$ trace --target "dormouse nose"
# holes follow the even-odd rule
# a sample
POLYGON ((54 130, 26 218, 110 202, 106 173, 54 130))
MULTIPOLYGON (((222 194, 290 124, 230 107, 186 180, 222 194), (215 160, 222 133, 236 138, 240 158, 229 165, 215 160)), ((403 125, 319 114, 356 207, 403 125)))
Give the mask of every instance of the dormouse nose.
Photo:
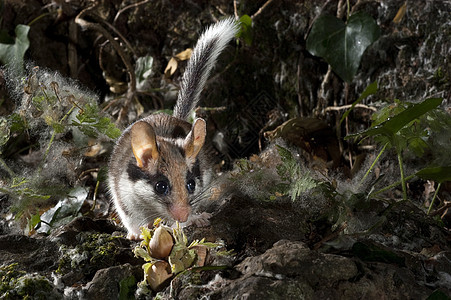
POLYGON ((185 205, 175 204, 169 207, 169 211, 174 220, 175 220, 182 223, 187 221, 189 216, 191 212, 191 208, 189 205, 185 205))

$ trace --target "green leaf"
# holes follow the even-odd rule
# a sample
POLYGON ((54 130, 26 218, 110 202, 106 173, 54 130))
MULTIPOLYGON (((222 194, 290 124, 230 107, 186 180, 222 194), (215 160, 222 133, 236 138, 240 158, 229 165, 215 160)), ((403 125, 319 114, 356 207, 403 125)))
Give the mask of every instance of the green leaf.
POLYGON ((41 222, 41 219, 39 213, 32 215, 29 221, 29 225, 31 229, 35 227, 37 224, 41 222))
POLYGON ((371 95, 375 94, 376 93, 378 88, 377 81, 375 81, 369 85, 362 93, 358 99, 352 104, 351 108, 344 113, 340 121, 340 124, 344 121, 349 114, 354 108, 354 107, 364 99, 371 95))
POLYGON ((371 126, 371 127, 375 127, 375 126, 385 122, 389 119, 396 115, 400 113, 409 107, 407 102, 403 102, 397 99, 393 99, 393 103, 386 105, 381 108, 371 116, 372 121, 371 126))
POLYGON ((251 45, 253 40, 252 29, 252 21, 251 17, 247 15, 243 15, 240 19, 241 29, 238 35, 238 37, 241 37, 247 45, 251 45))
POLYGON ((447 166, 443 167, 436 167, 426 168, 421 170, 416 173, 416 177, 417 176, 423 179, 436 181, 437 182, 442 183, 446 181, 451 181, 451 166, 447 166))
MULTIPOLYGON (((422 136, 414 136, 416 137, 411 137, 407 139, 408 148, 418 157, 422 157, 424 155, 425 151, 428 147, 428 145, 425 140, 423 140, 422 136)), ((419 134, 414 132, 414 133, 411 134, 419 134)))
POLYGON ((308 37, 306 42, 307 50, 313 55, 323 57, 331 66, 334 71, 346 82, 351 82, 360 64, 361 58, 366 49, 380 36, 380 29, 372 17, 362 11, 351 15, 346 25, 342 20, 330 15, 322 15, 316 20, 308 37))
POLYGON ((112 139, 116 139, 117 138, 121 135, 121 131, 117 128, 115 124, 111 122, 111 120, 107 117, 102 117, 96 125, 94 125, 97 129, 98 131, 106 135, 112 139))
POLYGON ((442 291, 438 289, 437 289, 425 299, 428 300, 449 300, 450 298, 447 294, 442 291))
POLYGON ((119 283, 120 290, 119 291, 119 300, 123 300, 132 299, 134 298, 134 292, 136 289, 136 281, 135 276, 131 275, 121 280, 119 283))
POLYGON ((103 167, 100 167, 97 177, 97 181, 102 182, 106 182, 108 177, 108 168, 105 166, 101 166, 103 167))
POLYGON ((9 116, 10 126, 10 131, 13 132, 17 133, 25 131, 27 128, 26 120, 19 115, 21 114, 15 113, 14 113, 9 116))
POLYGON ((88 194, 88 190, 83 187, 75 187, 68 193, 67 198, 60 201, 52 208, 43 213, 40 218, 44 222, 38 230, 38 232, 47 233, 51 230, 51 226, 56 226, 68 223, 75 217, 77 216, 83 204, 86 199, 88 194))
POLYGON ((121 132, 111 120, 107 117, 100 117, 101 112, 96 104, 86 104, 80 112, 76 115, 76 119, 80 122, 73 120, 71 125, 78 127, 81 132, 90 137, 96 138, 98 136, 98 132, 104 134, 113 139, 118 138, 121 134, 121 132))
POLYGON ((379 262, 388 263, 395 263, 401 266, 405 266, 405 258, 390 250, 391 249, 386 249, 382 248, 378 245, 374 244, 368 244, 361 242, 356 242, 352 247, 352 253, 359 258, 365 261, 379 262))
POLYGON ((14 44, 14 38, 13 38, 8 34, 7 30, 3 29, 1 29, 0 32, 0 43, 3 44, 14 44))
POLYGON ((304 170, 301 166, 292 155, 290 151, 278 145, 276 145, 278 151, 282 161, 280 165, 276 166, 278 174, 282 180, 287 181, 287 183, 280 183, 275 186, 276 190, 285 194, 286 193, 290 194, 292 201, 295 201, 301 194, 318 186, 318 182, 311 176, 309 170, 304 170))
POLYGON ((147 79, 151 76, 152 72, 153 61, 153 57, 149 55, 150 56, 146 56, 140 57, 136 60, 135 72, 137 84, 138 89, 142 88, 147 79))
POLYGON ((429 98, 420 103, 413 105, 405 110, 384 122, 380 124, 358 134, 349 135, 345 138, 355 137, 357 135, 364 135, 368 136, 383 135, 391 138, 401 129, 412 121, 432 110, 438 106, 442 103, 442 98, 429 98))
MULTIPOLYGON (((139 257, 144 259, 144 260, 148 262, 154 260, 147 251, 143 247, 137 246, 136 246, 133 251, 135 257, 139 257)), ((150 263, 148 264, 144 264, 143 267, 151 267, 152 264, 150 263)))
POLYGON ((1 147, 7 143, 10 137, 10 129, 7 122, 6 118, 0 117, 0 154, 1 152, 1 147))
MULTIPOLYGON (((13 44, 1 42, 0 45, 0 62, 3 64, 10 64, 13 70, 19 73, 23 71, 23 61, 26 50, 29 48, 29 43, 28 34, 30 27, 22 24, 18 24, 15 29, 15 34, 16 36, 13 44)), ((10 42, 9 40, 6 42, 10 42)))

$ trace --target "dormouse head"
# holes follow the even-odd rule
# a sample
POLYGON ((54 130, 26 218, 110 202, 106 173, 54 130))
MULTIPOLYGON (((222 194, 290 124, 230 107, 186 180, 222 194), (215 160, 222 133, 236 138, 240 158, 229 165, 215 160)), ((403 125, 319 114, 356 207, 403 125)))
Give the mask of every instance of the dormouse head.
POLYGON ((206 135, 206 122, 202 119, 196 119, 186 137, 178 138, 169 138, 156 135, 154 128, 148 123, 144 121, 140 121, 134 124, 131 129, 131 143, 133 154, 136 160, 136 168, 135 172, 139 172, 139 176, 146 181, 148 188, 145 192, 141 191, 139 196, 146 201, 153 201, 151 206, 159 208, 160 217, 165 218, 169 217, 174 220, 181 222, 186 222, 191 212, 191 203, 199 191, 201 181, 201 177, 198 156, 204 144, 206 135))

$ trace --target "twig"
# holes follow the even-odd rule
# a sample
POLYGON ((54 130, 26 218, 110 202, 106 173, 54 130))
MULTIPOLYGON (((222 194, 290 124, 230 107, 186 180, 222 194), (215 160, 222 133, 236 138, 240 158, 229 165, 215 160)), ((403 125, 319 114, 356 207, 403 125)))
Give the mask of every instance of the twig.
POLYGON ((299 109, 299 113, 300 117, 304 117, 304 110, 302 101, 301 84, 301 76, 302 70, 301 66, 303 62, 304 57, 302 51, 300 51, 299 58, 297 64, 297 80, 296 85, 298 100, 299 109))
POLYGON ((217 112, 226 111, 227 109, 227 107, 225 106, 222 106, 218 107, 198 107, 197 106, 196 111, 205 111, 203 112, 210 111, 217 112))
POLYGON ((113 21, 113 24, 116 23, 117 20, 123 12, 131 8, 135 8, 150 1, 151 0, 146 0, 144 1, 132 4, 129 5, 125 7, 118 11, 118 12, 115 17, 113 21))
POLYGON ((432 208, 439 191, 441 186, 441 182, 440 182, 437 187, 434 194, 427 212, 428 216, 430 213, 432 208))
POLYGON ((329 81, 332 73, 332 69, 330 65, 328 66, 328 70, 321 84, 321 87, 319 93, 318 101, 316 109, 316 113, 319 114, 322 110, 322 108, 326 102, 326 94, 325 89, 326 91, 326 85, 329 81))
MULTIPOLYGON (((347 4, 346 5, 345 1, 348 3, 349 4, 349 1, 350 0, 339 0, 337 7, 337 12, 336 14, 337 18, 342 19, 345 12, 345 8, 347 4)), ((348 4, 348 8, 349 6, 348 4)))
MULTIPOLYGON (((350 169, 352 170, 353 168, 353 155, 352 148, 350 147, 348 147, 348 152, 350 169)), ((349 83, 347 82, 345 82, 345 103, 348 104, 349 94, 349 83)), ((349 127, 349 120, 348 115, 345 119, 345 129, 346 135, 348 135, 350 130, 349 127)), ((340 126, 337 126, 337 130, 339 135, 338 136, 340 145, 340 149, 342 149, 344 148, 342 144, 343 142, 343 140, 341 138, 341 132, 338 128, 340 128, 340 126)), ((339 125, 340 123, 336 124, 339 125)), ((338 122, 338 117, 337 120, 338 122)))
POLYGON ((269 0, 263 4, 258 10, 256 13, 251 16, 251 19, 254 20, 254 18, 258 16, 273 0, 269 0))
POLYGON ((234 14, 237 21, 239 18, 237 7, 237 1, 235 0, 233 1, 234 9, 234 14))
MULTIPOLYGON (((350 103, 349 105, 337 106, 330 106, 325 108, 325 111, 336 111, 345 110, 351 108, 352 106, 350 103)), ((357 108, 361 108, 371 110, 375 112, 377 111, 377 109, 373 107, 362 104, 357 104, 353 107, 357 108)))
POLYGON ((77 42, 78 34, 78 27, 76 23, 72 21, 70 22, 69 23, 69 29, 68 27, 70 41, 68 44, 68 51, 67 58, 69 69, 71 76, 71 77, 76 78, 78 74, 78 60, 77 49, 75 45, 76 40, 77 42))
POLYGON ((133 68, 131 64, 128 56, 123 50, 119 44, 109 32, 99 24, 89 22, 83 19, 84 16, 98 4, 95 4, 81 11, 75 18, 75 22, 83 28, 94 30, 100 32, 111 44, 121 58, 126 68, 130 78, 129 87, 127 93, 127 98, 125 103, 121 109, 117 122, 120 122, 133 98, 135 97, 136 93, 136 79, 133 68))
POLYGON ((359 7, 362 3, 363 5, 362 0, 357 0, 357 1, 352 7, 350 14, 354 13, 359 7))
POLYGON ((429 214, 430 216, 434 216, 440 214, 445 211, 449 208, 451 207, 451 202, 446 202, 448 203, 444 203, 446 204, 440 208, 429 214))
POLYGON ((130 43, 115 27, 108 22, 104 20, 100 19, 99 20, 99 21, 106 25, 109 28, 114 31, 125 44, 128 50, 135 56, 137 56, 137 55, 130 43))
POLYGON ((81 179, 85 176, 90 173, 97 172, 99 172, 99 168, 93 168, 85 170, 77 177, 80 179, 81 179))

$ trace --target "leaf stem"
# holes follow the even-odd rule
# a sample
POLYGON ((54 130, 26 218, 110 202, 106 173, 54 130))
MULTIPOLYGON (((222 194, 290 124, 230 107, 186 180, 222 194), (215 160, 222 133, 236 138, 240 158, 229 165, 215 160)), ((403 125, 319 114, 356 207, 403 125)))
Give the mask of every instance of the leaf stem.
MULTIPOLYGON (((373 196, 377 195, 397 186, 402 183, 402 181, 398 181, 382 189, 371 194, 373 196)), ((407 181, 415 177, 416 175, 414 174, 407 177, 405 177, 405 181, 407 181)))
POLYGON ((15 174, 9 167, 4 160, 0 157, 0 165, 6 170, 8 174, 11 178, 11 179, 15 177, 15 174))
POLYGON ((96 204, 98 190, 100 182, 101 181, 97 180, 94 192, 93 199, 93 204, 90 210, 92 211, 90 212, 93 212, 95 208, 96 204))
POLYGON ((363 182, 369 174, 374 167, 378 160, 385 150, 389 143, 386 143, 375 159, 370 167, 366 173, 363 177, 360 182, 361 185, 363 182))
POLYGON ((30 27, 34 24, 34 23, 47 16, 52 14, 56 14, 52 12, 48 12, 43 14, 42 14, 35 18, 26 25, 30 27))
POLYGON ((441 182, 440 182, 437 187, 436 189, 430 205, 427 212, 427 215, 429 215, 435 200, 439 190, 441 186, 441 182))
POLYGON ((47 147, 43 158, 40 166, 38 170, 38 175, 42 170, 43 166, 48 156, 50 149, 51 146, 53 142, 56 135, 56 131, 54 130, 53 129, 52 135, 50 139, 49 143, 47 147))
POLYGON ((347 16, 346 20, 348 20, 350 16, 350 2, 351 1, 347 0, 347 16))
POLYGON ((65 115, 61 118, 60 123, 62 123, 72 112, 77 107, 74 103, 73 105, 65 115))
POLYGON ((401 180, 403 195, 403 200, 407 200, 407 195, 406 182, 403 165, 401 150, 400 152, 399 150, 397 154, 398 158, 399 166, 400 170, 401 180))

